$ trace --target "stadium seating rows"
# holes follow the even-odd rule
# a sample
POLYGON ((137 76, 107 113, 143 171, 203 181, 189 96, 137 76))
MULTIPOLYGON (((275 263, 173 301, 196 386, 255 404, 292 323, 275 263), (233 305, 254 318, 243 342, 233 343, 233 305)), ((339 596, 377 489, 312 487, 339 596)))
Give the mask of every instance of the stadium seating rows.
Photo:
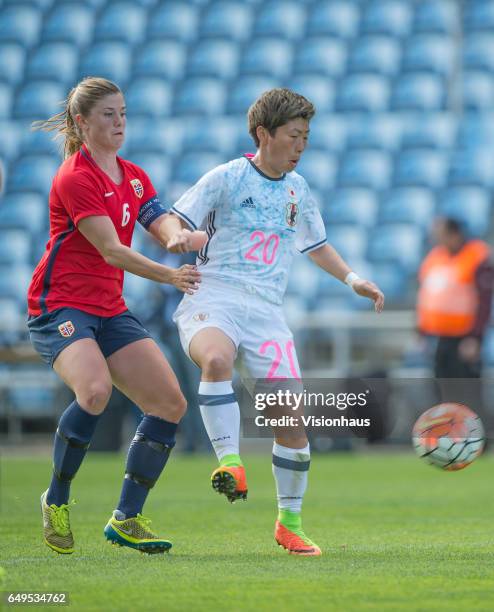
MULTIPOLYGON (((42 249, 47 235, 46 196, 59 160, 56 144, 44 133, 28 131, 30 121, 56 113, 69 88, 86 74, 109 76, 124 88, 129 114, 128 136, 122 154, 145 167, 166 202, 172 199, 213 166, 254 147, 245 127, 245 111, 260 92, 275 86, 289 86, 315 101, 318 111, 312 125, 310 145, 298 169, 306 177, 320 205, 330 239, 352 262, 381 282, 391 303, 406 305, 412 280, 428 239, 428 230, 435 213, 457 215, 473 234, 485 236, 491 226, 494 168, 489 155, 494 143, 494 4, 480 0, 468 1, 462 16, 458 3, 450 0, 281 0, 277 1, 241 0, 0 0, 0 157, 7 170, 6 189, 0 209, 0 266, 17 265, 18 273, 0 281, 1 304, 16 300, 23 305, 26 279, 42 249), (463 45, 458 48, 458 34, 463 34, 463 45)), ((305 286, 302 308, 315 308, 335 298, 352 307, 359 306, 338 284, 317 274, 313 268, 296 263, 293 283, 305 286)), ((138 296, 147 285, 129 282, 128 291, 138 296)))

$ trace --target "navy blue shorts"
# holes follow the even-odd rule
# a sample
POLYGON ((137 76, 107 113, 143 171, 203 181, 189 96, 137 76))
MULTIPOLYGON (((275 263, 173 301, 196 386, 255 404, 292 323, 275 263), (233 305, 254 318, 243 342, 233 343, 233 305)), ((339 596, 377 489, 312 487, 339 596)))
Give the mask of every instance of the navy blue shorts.
POLYGON ((32 344, 43 360, 52 366, 55 360, 62 350, 74 342, 83 338, 91 338, 95 340, 105 358, 127 345, 138 340, 151 337, 140 321, 128 310, 119 315, 111 317, 103 317, 90 314, 77 309, 65 307, 48 313, 35 316, 30 316, 27 323, 32 344))

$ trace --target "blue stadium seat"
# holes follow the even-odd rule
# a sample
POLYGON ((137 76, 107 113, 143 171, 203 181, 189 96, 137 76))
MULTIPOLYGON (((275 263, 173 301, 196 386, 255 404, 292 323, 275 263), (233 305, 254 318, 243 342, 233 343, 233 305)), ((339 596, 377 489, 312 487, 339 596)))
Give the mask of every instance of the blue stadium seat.
POLYGON ((172 90, 169 84, 158 78, 140 78, 142 79, 132 80, 128 88, 125 93, 126 106, 129 117, 138 115, 157 118, 167 116, 170 114, 172 102, 172 90))
POLYGON ((225 79, 231 79, 237 75, 237 67, 239 59, 239 49, 236 43, 232 41, 209 39, 200 42, 190 55, 187 64, 187 69, 186 71, 188 76, 196 76, 215 77, 225 79))
POLYGON ((390 104, 391 109, 397 111, 434 111, 443 110, 445 103, 445 90, 441 77, 433 74, 420 72, 422 73, 409 73, 404 75, 398 79, 394 87, 391 95, 390 104))
MULTIPOLYGON (((1 120, 0 118, 0 134, 2 135, 0 139, 0 158, 7 162, 9 162, 17 156, 20 143, 20 135, 21 131, 18 127, 16 122, 1 120)), ((0 108, 2 108, 1 99, 1 92, 0 95, 0 108)), ((0 116, 3 112, 0 110, 0 116)), ((0 93, 2 88, 0 86, 0 93)))
POLYGON ((471 235, 478 236, 485 236, 488 231, 491 222, 492 214, 491 195, 488 190, 478 187, 452 187, 441 193, 438 198, 438 213, 445 216, 453 217, 464 223, 471 235))
POLYGON ((370 122, 366 116, 361 118, 357 118, 349 123, 346 146, 349 149, 370 148, 388 151, 393 151, 398 148, 400 140, 402 126, 402 122, 395 116, 387 114, 379 114, 370 122))
POLYGON ((429 189, 421 187, 403 187, 396 188, 382 195, 379 207, 378 222, 382 224, 389 223, 407 223, 421 226, 424 230, 430 227, 434 216, 435 204, 433 192, 429 189))
POLYGON ((402 304, 408 302, 407 289, 408 279, 406 274, 403 274, 402 271, 393 264, 385 263, 375 263, 370 265, 369 272, 369 277, 384 293, 387 305, 392 304, 402 304))
POLYGON ((18 386, 10 387, 7 392, 7 401, 11 407, 17 418, 24 416, 28 417, 39 416, 49 416, 55 419, 56 413, 55 407, 56 403, 56 392, 55 388, 47 387, 42 387, 38 384, 34 385, 23 384, 18 386))
POLYGON ((456 143, 459 149, 490 147, 494 147, 494 121, 489 113, 468 112, 463 114, 462 118, 458 126, 458 130, 456 143))
POLYGON ((279 86, 279 81, 268 77, 249 76, 247 77, 242 77, 235 81, 229 89, 229 93, 226 106, 226 114, 244 114, 259 95, 266 91, 279 86))
POLYGON ((11 163, 7 183, 7 190, 13 192, 26 191, 31 192, 35 192, 47 197, 51 184, 53 178, 59 165, 59 161, 52 156, 46 155, 27 155, 19 158, 11 163))
POLYGON ((354 74, 346 77, 340 82, 336 96, 335 107, 336 111, 351 112, 379 112, 384 111, 388 108, 389 90, 389 86, 386 78, 375 74, 354 74))
POLYGON ((395 75, 399 68, 401 53, 400 46, 396 39, 388 36, 368 36, 357 39, 352 47, 348 60, 347 71, 352 72, 376 73, 387 76, 391 76, 395 75))
POLYGON ((446 35, 434 34, 421 34, 423 35, 414 36, 409 39, 405 47, 402 60, 402 70, 414 72, 426 71, 446 77, 450 75, 455 67, 455 42, 453 38, 446 35))
POLYGON ((79 3, 57 5, 47 19, 43 27, 41 39, 45 42, 56 41, 69 42, 76 45, 81 49, 89 43, 92 38, 94 18, 94 13, 92 9, 79 3))
POLYGON ((401 144, 401 148, 421 148, 450 149, 454 142, 456 131, 456 120, 453 116, 443 113, 431 113, 405 123, 402 135, 401 144))
POLYGON ((483 341, 482 356, 485 364, 490 367, 494 367, 494 329, 490 328, 487 332, 483 341))
POLYGON ((204 15, 202 17, 199 28, 199 39, 214 38, 228 39, 238 41, 245 41, 249 36, 251 32, 252 22, 252 8, 245 3, 229 1, 221 1, 212 3, 206 7, 204 15))
POLYGON ((163 120, 158 120, 154 118, 139 117, 135 117, 127 123, 126 133, 126 138, 128 150, 161 154, 165 153, 171 156, 178 154, 181 150, 182 132, 181 120, 167 118, 163 120))
POLYGON ((459 26, 459 12, 457 4, 448 0, 423 0, 416 5, 414 14, 413 27, 413 32, 451 34, 455 34, 459 26))
POLYGON ((31 248, 31 238, 28 229, 17 230, 8 230, 2 231, 2 239, 0 242, 0 265, 26 264, 29 263, 31 248))
POLYGON ((487 149, 466 149, 455 151, 451 157, 448 178, 448 183, 452 185, 471 185, 489 188, 494 187, 494 165, 492 162, 492 152, 487 149))
POLYGON ((61 103, 66 97, 67 93, 64 87, 59 83, 51 81, 29 81, 18 91, 15 102, 14 109, 14 116, 17 118, 37 120, 40 119, 45 119, 61 111, 61 103))
MULTIPOLYGON (((156 285, 147 279, 133 274, 126 274, 123 289, 123 295, 127 305, 131 311, 138 310, 139 312, 140 305, 149 304, 153 298, 153 293, 156 289, 156 285)), ((141 249, 136 249, 141 252, 141 249)))
POLYGON ((239 70, 242 75, 255 75, 279 78, 288 76, 291 72, 292 56, 292 46, 289 42, 273 38, 262 38, 258 39, 253 39, 242 55, 240 63, 239 70))
POLYGON ((220 115, 223 113, 226 93, 224 83, 221 79, 205 78, 194 78, 184 82, 180 89, 176 93, 173 109, 175 114, 182 115, 201 115, 205 116, 220 115))
POLYGON ((178 161, 173 174, 174 180, 184 184, 191 185, 198 181, 203 175, 225 161, 218 155, 211 153, 190 153, 181 157, 178 161))
POLYGON ((23 5, 19 6, 6 6, 0 13, 0 42, 11 42, 18 43, 27 48, 33 47, 38 41, 42 18, 41 11, 29 6, 23 5))
POLYGON ((494 76, 483 71, 469 71, 463 73, 462 94, 463 107, 466 111, 487 112, 491 111, 494 107, 494 76))
POLYGON ((477 31, 484 30, 492 32, 494 29, 494 4, 489 0, 484 0, 480 1, 474 2, 471 1, 466 3, 463 15, 463 21, 465 29, 468 30, 477 31))
MULTIPOLYGON (((413 272, 418 269, 423 253, 423 231, 419 227, 406 224, 400 224, 396 223, 374 228, 369 237, 367 256, 370 261, 378 263, 385 263, 385 262, 398 264, 402 269, 408 273, 413 272)), ((399 269, 395 272, 399 273, 399 269)))
POLYGON ((198 17, 196 7, 183 2, 170 1, 158 6, 158 8, 149 15, 147 33, 149 38, 157 38, 163 40, 175 39, 188 42, 194 39, 196 35, 198 17))
POLYGON ((306 14, 305 7, 298 2, 283 0, 277 0, 261 5, 259 13, 255 21, 253 32, 253 36, 269 36, 283 38, 293 41, 300 39, 304 35, 306 14))
POLYGON ((206 122, 202 119, 195 120, 190 118, 184 126, 183 141, 183 150, 187 152, 211 152, 219 154, 226 158, 234 149, 238 131, 236 120, 229 121, 224 116, 217 118, 212 118, 206 122))
POLYGON ((29 6, 36 9, 43 11, 50 7, 53 3, 53 0, 3 0, 3 7, 12 6, 18 6, 20 3, 23 6, 29 6))
MULTIPOLYGON (((13 344, 19 341, 19 328, 24 325, 24 318, 19 311, 19 306, 16 300, 12 298, 4 297, 0 296, 0 310, 1 314, 0 327, 0 345, 4 346, 13 344)), ((0 412, 4 412, 5 409, 3 405, 0 412)))
POLYGON ((376 220, 378 204, 376 194, 371 190, 360 188, 348 188, 336 190, 327 194, 327 200, 325 208, 323 211, 326 223, 330 226, 334 223, 339 224, 346 223, 355 224, 359 224, 365 227, 370 227, 374 225, 376 220))
POLYGON ((185 72, 186 52, 186 47, 181 41, 153 40, 138 50, 133 67, 133 72, 136 77, 147 76, 159 77, 168 80, 178 80, 183 78, 185 72))
POLYGON ((131 61, 131 49, 127 44, 120 42, 100 42, 91 47, 84 55, 81 62, 79 70, 81 78, 96 75, 112 80, 121 87, 125 87, 129 77, 131 61))
POLYGON ((332 187, 335 179, 337 163, 335 158, 330 153, 318 151, 308 149, 304 152, 297 166, 296 171, 304 177, 309 185, 309 187, 324 191, 332 187))
POLYGON ((317 268, 314 264, 308 257, 300 256, 296 256, 293 260, 292 266, 290 270, 289 280, 287 290, 287 294, 301 296, 305 303, 309 302, 315 295, 317 291, 319 273, 317 268))
POLYGON ((23 78, 26 50, 20 45, 16 43, 0 43, 0 81, 9 83, 11 85, 15 85, 20 82, 23 78))
POLYGON ((346 124, 340 115, 335 115, 321 114, 317 112, 310 125, 309 146, 312 149, 318 149, 335 152, 340 152, 345 148, 347 135, 347 131, 346 124))
POLYGON ((40 130, 32 130, 27 127, 22 130, 20 142, 20 151, 21 155, 32 155, 47 154, 54 157, 58 156, 61 158, 63 139, 57 138, 55 140, 55 132, 47 132, 40 130))
POLYGON ((394 169, 393 182, 395 186, 417 186, 426 187, 432 189, 437 189, 444 186, 448 169, 448 161, 444 152, 430 149, 407 149, 399 154, 396 160, 394 169))
POLYGON ((69 43, 63 42, 55 42, 42 45, 36 49, 30 57, 27 65, 26 76, 32 79, 48 79, 59 82, 70 87, 74 85, 78 62, 78 51, 76 47, 69 43))
POLYGON ((293 90, 309 99, 315 106, 318 113, 325 113, 329 112, 333 109, 334 95, 334 88, 333 84, 329 79, 314 75, 309 74, 304 76, 300 75, 293 78, 288 82, 288 87, 293 90))
POLYGON ((293 72, 302 76, 312 74, 316 74, 325 77, 332 77, 339 76, 344 72, 347 55, 345 44, 339 40, 335 40, 319 37, 305 40, 304 44, 295 47, 295 55, 293 63, 293 72))
POLYGON ((403 37, 409 34, 411 25, 412 11, 409 3, 398 0, 376 0, 366 4, 362 13, 360 28, 362 33, 369 34, 381 34, 399 37, 403 37))
POLYGON ((130 153, 128 159, 142 168, 148 175, 161 198, 162 202, 166 205, 166 199, 167 191, 170 175, 170 163, 169 158, 165 155, 160 155, 153 153, 140 152, 134 154, 130 153))
POLYGON ((5 83, 0 82, 0 119, 8 119, 11 117, 13 92, 11 86, 5 83))
MULTIPOLYGON (((0 266, 0 298, 15 299, 21 312, 25 312, 27 291, 31 278, 33 269, 30 264, 14 262, 6 264, 0 266)), ((0 246, 0 249, 4 248, 0 246)))
POLYGON ((485 70, 492 73, 494 70, 494 33, 477 33, 471 34, 465 38, 463 46, 463 65, 465 69, 476 70, 485 70))
POLYGON ((42 231, 46 224, 48 217, 47 203, 44 197, 36 193, 11 193, 5 195, 0 205, 0 232, 8 229, 27 230, 32 234, 36 234, 42 231))
POLYGON ((315 3, 313 7, 309 7, 310 12, 307 22, 307 36, 324 36, 329 35, 345 39, 354 37, 358 30, 359 16, 359 9, 356 4, 347 0, 330 0, 315 3))
POLYGON ((389 185, 391 174, 391 162, 389 153, 383 151, 369 150, 355 150, 347 153, 343 158, 340 164, 337 183, 341 187, 365 187, 379 190, 386 189, 389 185))
POLYGON ((328 241, 338 252, 344 259, 350 259, 354 260, 364 258, 367 247, 367 242, 368 230, 362 225, 358 224, 332 224, 330 221, 326 228, 328 241))
POLYGON ((95 40, 100 41, 121 41, 130 44, 136 44, 141 42, 144 37, 146 22, 146 12, 144 8, 129 2, 119 2, 117 3, 111 3, 98 17, 95 27, 95 40))

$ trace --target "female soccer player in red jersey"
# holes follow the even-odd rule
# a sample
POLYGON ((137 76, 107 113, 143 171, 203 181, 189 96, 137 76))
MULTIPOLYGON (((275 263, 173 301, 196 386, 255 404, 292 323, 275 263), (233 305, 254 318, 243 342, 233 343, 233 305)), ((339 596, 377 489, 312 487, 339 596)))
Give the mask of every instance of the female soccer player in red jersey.
POLYGON ((74 544, 69 522, 68 504, 70 483, 82 462, 99 418, 108 403, 114 384, 142 409, 144 415, 129 449, 120 501, 103 532, 111 542, 152 553, 169 550, 171 543, 155 535, 141 512, 148 493, 160 476, 175 441, 176 427, 187 407, 177 380, 166 359, 140 322, 127 308, 122 296, 124 270, 160 283, 168 283, 189 294, 197 290, 200 277, 194 266, 187 265, 173 269, 150 260, 130 248, 135 222, 139 221, 153 236, 162 241, 160 228, 166 212, 145 172, 136 165, 116 155, 124 140, 126 123, 124 98, 119 88, 107 79, 88 77, 69 92, 64 111, 46 121, 35 124, 37 128, 56 131, 65 138, 65 159, 53 180, 49 198, 50 238, 44 254, 34 272, 28 293, 29 331, 34 347, 75 394, 75 399, 61 416, 54 441, 54 468, 51 484, 41 497, 45 544, 59 553, 73 553, 74 544))

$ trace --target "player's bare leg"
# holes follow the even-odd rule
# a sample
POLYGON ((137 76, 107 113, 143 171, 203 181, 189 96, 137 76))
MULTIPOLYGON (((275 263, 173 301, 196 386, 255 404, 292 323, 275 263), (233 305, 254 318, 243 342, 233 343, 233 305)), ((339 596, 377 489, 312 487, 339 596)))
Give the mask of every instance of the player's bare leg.
POLYGON ((199 401, 201 413, 206 429, 220 464, 211 476, 212 486, 219 493, 225 495, 230 502, 247 498, 247 486, 244 467, 240 458, 239 450, 240 412, 232 387, 232 379, 233 365, 236 354, 236 347, 230 338, 218 328, 208 327, 195 334, 190 344, 189 351, 192 359, 198 364, 202 371, 201 381, 199 389, 199 401))
POLYGON ((111 543, 136 549, 148 553, 162 553, 169 550, 172 545, 168 540, 159 537, 150 529, 150 520, 142 516, 142 510, 149 491, 155 484, 164 468, 175 442, 175 434, 178 422, 185 412, 186 404, 177 380, 166 359, 154 341, 148 337, 128 344, 108 357, 107 362, 114 384, 145 412, 128 452, 125 474, 120 500, 115 511, 104 529, 105 536, 111 543))
POLYGON ((53 465, 53 475, 49 488, 41 495, 41 505, 45 542, 51 549, 63 554, 71 554, 74 550, 74 543, 69 520, 69 503, 70 485, 84 458, 100 414, 107 405, 112 389, 111 378, 104 358, 97 344, 93 339, 86 338, 75 341, 59 354, 54 363, 54 370, 75 393, 76 399, 68 407, 60 418, 54 442, 53 465))

